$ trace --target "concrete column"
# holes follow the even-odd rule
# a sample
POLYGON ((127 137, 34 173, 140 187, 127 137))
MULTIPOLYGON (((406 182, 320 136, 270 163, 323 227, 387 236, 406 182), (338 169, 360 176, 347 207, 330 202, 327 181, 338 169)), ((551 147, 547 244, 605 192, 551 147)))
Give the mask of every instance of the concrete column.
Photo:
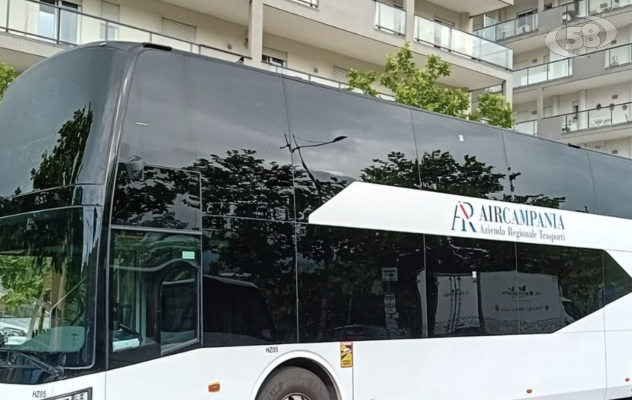
POLYGON ((587 89, 583 89, 579 91, 579 97, 578 102, 580 114, 578 120, 578 127, 581 129, 588 127, 588 117, 587 113, 580 113, 588 108, 587 101, 587 89))
POLYGON ((263 19, 264 13, 263 0, 250 0, 249 13, 248 38, 248 53, 252 60, 246 60, 246 64, 260 68, 261 66, 263 43, 263 19))
POLYGON ((544 0, 538 0, 538 12, 540 13, 544 11, 544 0))
POLYGON ((473 31, 473 19, 471 18, 469 13, 461 13, 460 16, 461 21, 460 22, 461 30, 470 33, 474 32, 473 31))
POLYGON ((559 95, 555 95, 551 97, 552 107, 552 114, 553 116, 558 115, 561 113, 560 108, 560 99, 559 95))
POLYGON ((415 0, 406 0, 404 5, 406 14, 406 40, 411 43, 414 43, 415 39, 415 0))
POLYGON ((505 98, 505 102, 513 104, 513 85, 512 78, 510 78, 504 82, 502 86, 502 94, 505 98))
POLYGON ((544 89, 540 88, 536 90, 538 91, 537 95, 537 116, 536 116, 538 128, 542 126, 542 120, 544 117, 544 99, 543 90, 544 89))

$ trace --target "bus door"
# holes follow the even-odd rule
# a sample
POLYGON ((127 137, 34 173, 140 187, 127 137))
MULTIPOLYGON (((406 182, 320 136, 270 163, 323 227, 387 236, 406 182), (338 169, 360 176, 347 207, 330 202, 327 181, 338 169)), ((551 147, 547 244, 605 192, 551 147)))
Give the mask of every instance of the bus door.
POLYGON ((173 169, 161 167, 139 165, 138 160, 119 166, 110 235, 109 270, 109 323, 110 327, 109 360, 109 370, 146 362, 201 346, 201 265, 202 243, 200 196, 201 179, 197 171, 173 169))

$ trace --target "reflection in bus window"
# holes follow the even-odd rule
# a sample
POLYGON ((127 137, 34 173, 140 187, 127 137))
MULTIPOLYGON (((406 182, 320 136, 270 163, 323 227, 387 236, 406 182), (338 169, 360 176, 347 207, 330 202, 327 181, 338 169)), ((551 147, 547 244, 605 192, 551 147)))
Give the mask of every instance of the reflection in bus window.
POLYGON ((200 243, 199 237, 176 234, 149 232, 118 231, 114 233, 112 240, 111 271, 111 300, 112 304, 110 326, 112 341, 111 361, 114 366, 123 366, 135 361, 156 358, 163 354, 196 342, 198 338, 198 287, 200 243))
POLYGON ((239 345, 250 345, 275 343, 277 339, 276 330, 262 294, 258 287, 251 282, 209 276, 205 276, 203 282, 203 314, 204 345, 209 347, 239 345))

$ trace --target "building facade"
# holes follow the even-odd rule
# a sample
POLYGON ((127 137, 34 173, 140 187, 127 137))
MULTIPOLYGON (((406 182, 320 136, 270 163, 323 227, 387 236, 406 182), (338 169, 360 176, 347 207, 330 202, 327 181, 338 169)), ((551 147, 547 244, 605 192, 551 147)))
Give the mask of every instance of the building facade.
POLYGON ((632 157, 632 0, 516 0, 514 5, 473 17, 473 27, 477 35, 513 49, 513 102, 518 130, 569 143, 596 149, 626 157, 632 157), (571 54, 547 47, 547 34, 558 29, 551 37, 571 54), (600 32, 594 37, 582 36, 577 43, 570 39, 585 27, 583 34, 591 34, 589 27, 595 28, 595 23, 600 32))
MULTIPOLYGON (((378 70, 384 65, 386 54, 396 52, 406 41, 410 42, 418 64, 423 65, 429 54, 438 54, 452 65, 452 74, 440 84, 475 92, 491 87, 499 87, 511 102, 513 49, 474 34, 474 16, 494 12, 510 4, 513 0, 383 0, 154 0, 0 0, 0 61, 12 65, 20 72, 67 47, 91 42, 116 40, 146 42, 169 45, 175 48, 233 61, 242 60, 247 64, 337 87, 344 87, 349 69, 378 70)), ((384 88, 384 98, 392 99, 384 88)))

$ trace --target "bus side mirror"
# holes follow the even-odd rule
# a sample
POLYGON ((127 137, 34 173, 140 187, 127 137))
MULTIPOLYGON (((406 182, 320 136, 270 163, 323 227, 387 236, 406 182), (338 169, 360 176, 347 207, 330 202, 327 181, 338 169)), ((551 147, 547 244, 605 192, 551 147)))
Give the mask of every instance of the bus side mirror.
POLYGON ((132 156, 134 157, 129 158, 125 163, 129 179, 133 182, 144 182, 144 175, 145 163, 142 158, 137 156, 132 156))

